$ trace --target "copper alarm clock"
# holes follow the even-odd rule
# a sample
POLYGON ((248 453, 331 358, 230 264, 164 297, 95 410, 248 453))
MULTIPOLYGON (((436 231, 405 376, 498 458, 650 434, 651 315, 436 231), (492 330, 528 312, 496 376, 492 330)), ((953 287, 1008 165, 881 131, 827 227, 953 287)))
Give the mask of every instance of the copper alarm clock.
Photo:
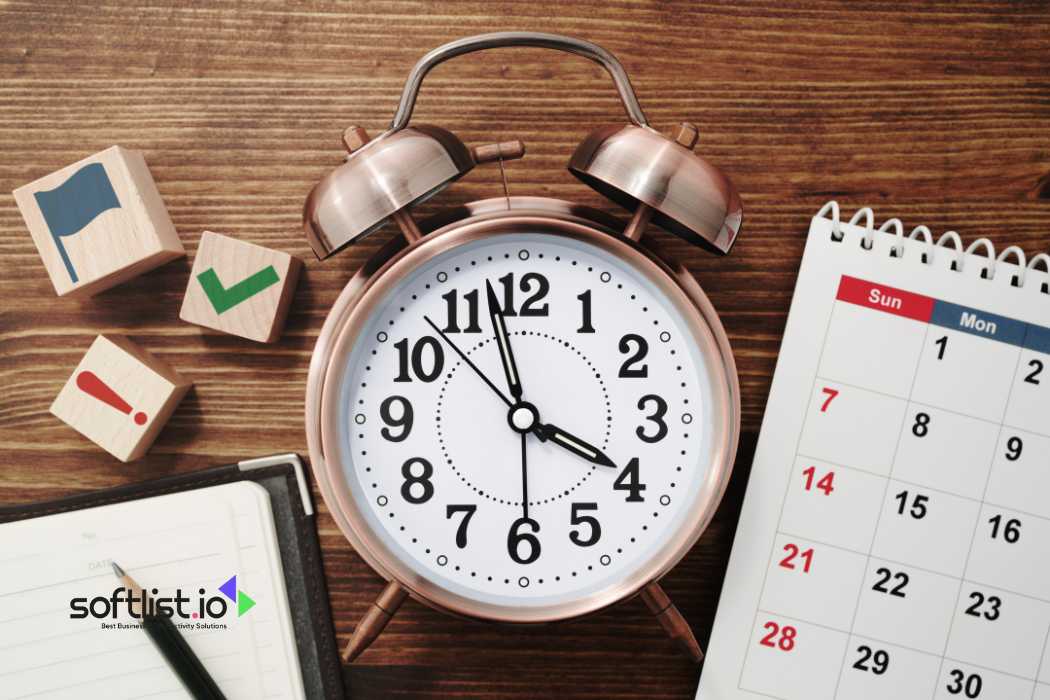
POLYGON ((672 636, 696 659, 701 655, 693 635, 656 582, 694 545, 718 506, 731 472, 739 431, 739 391, 734 361, 723 327, 702 289, 682 267, 658 254, 641 235, 649 224, 718 253, 729 252, 741 224, 741 200, 727 177, 692 152, 697 130, 686 124, 670 139, 649 126, 621 63, 597 45, 559 35, 509 32, 468 37, 432 50, 412 69, 390 128, 372 140, 357 126, 346 130, 347 159, 310 192, 304 211, 305 234, 320 259, 353 244, 392 219, 402 232, 352 277, 327 318, 310 364, 306 408, 308 441, 316 480, 337 525, 363 558, 390 583, 356 631, 345 658, 352 659, 372 640, 407 596, 449 613, 503 623, 537 623, 577 618, 640 593, 672 636), (525 148, 517 141, 470 148, 447 129, 409 122, 418 91, 428 70, 447 59, 484 48, 535 46, 584 56, 604 67, 615 83, 630 123, 597 129, 581 142, 567 164, 573 175, 634 213, 628 223, 568 201, 543 197, 502 197, 471 203, 418 225, 408 211, 467 173, 478 163, 521 157, 525 148))

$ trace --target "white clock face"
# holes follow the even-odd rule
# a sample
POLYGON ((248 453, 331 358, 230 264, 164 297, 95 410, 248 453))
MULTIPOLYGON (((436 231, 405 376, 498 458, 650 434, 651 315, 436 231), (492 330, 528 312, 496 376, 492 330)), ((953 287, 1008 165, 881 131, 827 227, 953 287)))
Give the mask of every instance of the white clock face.
POLYGON ((420 578, 464 598, 493 606, 540 607, 563 604, 614 588, 669 546, 677 533, 694 522, 703 491, 718 487, 711 479, 727 423, 723 367, 700 353, 704 343, 671 301, 647 276, 598 246, 560 235, 513 233, 471 241, 440 254, 400 278, 372 308, 347 360, 338 393, 338 435, 346 485, 362 518, 387 550, 420 578))

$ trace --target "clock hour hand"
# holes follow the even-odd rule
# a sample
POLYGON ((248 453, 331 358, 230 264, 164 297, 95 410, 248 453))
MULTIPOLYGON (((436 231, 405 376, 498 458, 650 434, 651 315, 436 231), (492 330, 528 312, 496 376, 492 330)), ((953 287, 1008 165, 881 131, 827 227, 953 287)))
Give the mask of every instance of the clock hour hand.
POLYGON ((487 297, 487 302, 490 318, 494 331, 510 393, 516 401, 521 401, 523 393, 508 333, 506 327, 503 311, 491 283, 486 279, 487 297))
POLYGON ((596 465, 616 468, 615 463, 600 450, 585 441, 554 425, 540 423, 534 429, 535 434, 543 441, 549 440, 558 445, 596 465))

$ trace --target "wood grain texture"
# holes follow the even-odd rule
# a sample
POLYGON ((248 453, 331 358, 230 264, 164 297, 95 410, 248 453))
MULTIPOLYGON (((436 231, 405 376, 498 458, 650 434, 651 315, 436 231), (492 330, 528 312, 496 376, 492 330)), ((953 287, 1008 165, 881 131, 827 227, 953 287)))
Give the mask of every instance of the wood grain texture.
MULTIPOLYGON (((624 61, 651 121, 666 131, 684 119, 701 127, 699 151, 730 174, 744 198, 745 227, 731 256, 719 260, 665 236, 667 250, 690 266, 721 313, 740 365, 745 431, 731 489, 710 530, 663 585, 704 642, 712 620, 809 219, 825 199, 837 198, 847 212, 870 203, 880 221, 891 217, 1020 246, 1034 254, 1050 245, 1050 8, 1042 2, 849 3, 819 0, 728 2, 354 2, 258 2, 226 0, 200 5, 158 0, 83 3, 7 0, 0 5, 0 440, 0 501, 22 502, 128 482, 269 452, 305 449, 301 405, 310 353, 326 312, 350 274, 391 235, 391 229, 322 264, 314 260, 300 232, 301 203, 312 184, 341 159, 340 133, 352 122, 377 132, 390 120, 406 73, 424 51, 464 34, 502 29, 552 30, 599 42, 624 61), (56 298, 9 191, 115 142, 142 151, 191 256, 204 228, 220 231, 308 259, 284 335, 271 347, 205 334, 177 319, 190 265, 182 259, 82 303, 56 298), (97 333, 126 333, 193 379, 193 388, 145 459, 123 466, 49 415, 48 406, 97 333)), ((408 601, 376 644, 345 672, 354 698, 689 698, 699 671, 678 655, 639 600, 577 622, 543 628, 508 629, 448 618, 408 601)), ((578 58, 516 48, 463 58, 437 68, 424 86, 415 119, 449 127, 470 144, 521 138, 529 155, 507 167, 511 193, 561 196, 616 211, 580 185, 563 169, 573 146, 593 127, 624 120, 612 86, 598 68, 578 58)), ((383 585, 341 537, 322 504, 318 518, 336 627, 343 642, 383 585)), ((502 192, 497 169, 485 166, 424 207, 424 212, 502 192)))

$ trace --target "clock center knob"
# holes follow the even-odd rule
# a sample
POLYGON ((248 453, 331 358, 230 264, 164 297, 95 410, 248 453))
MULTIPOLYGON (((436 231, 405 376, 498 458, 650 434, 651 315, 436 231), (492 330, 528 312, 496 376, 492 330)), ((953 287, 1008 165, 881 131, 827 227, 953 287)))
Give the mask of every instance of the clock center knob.
POLYGON ((526 433, 531 431, 537 423, 539 418, 537 409, 532 404, 523 401, 512 406, 508 414, 508 420, 512 429, 520 433, 526 433))

